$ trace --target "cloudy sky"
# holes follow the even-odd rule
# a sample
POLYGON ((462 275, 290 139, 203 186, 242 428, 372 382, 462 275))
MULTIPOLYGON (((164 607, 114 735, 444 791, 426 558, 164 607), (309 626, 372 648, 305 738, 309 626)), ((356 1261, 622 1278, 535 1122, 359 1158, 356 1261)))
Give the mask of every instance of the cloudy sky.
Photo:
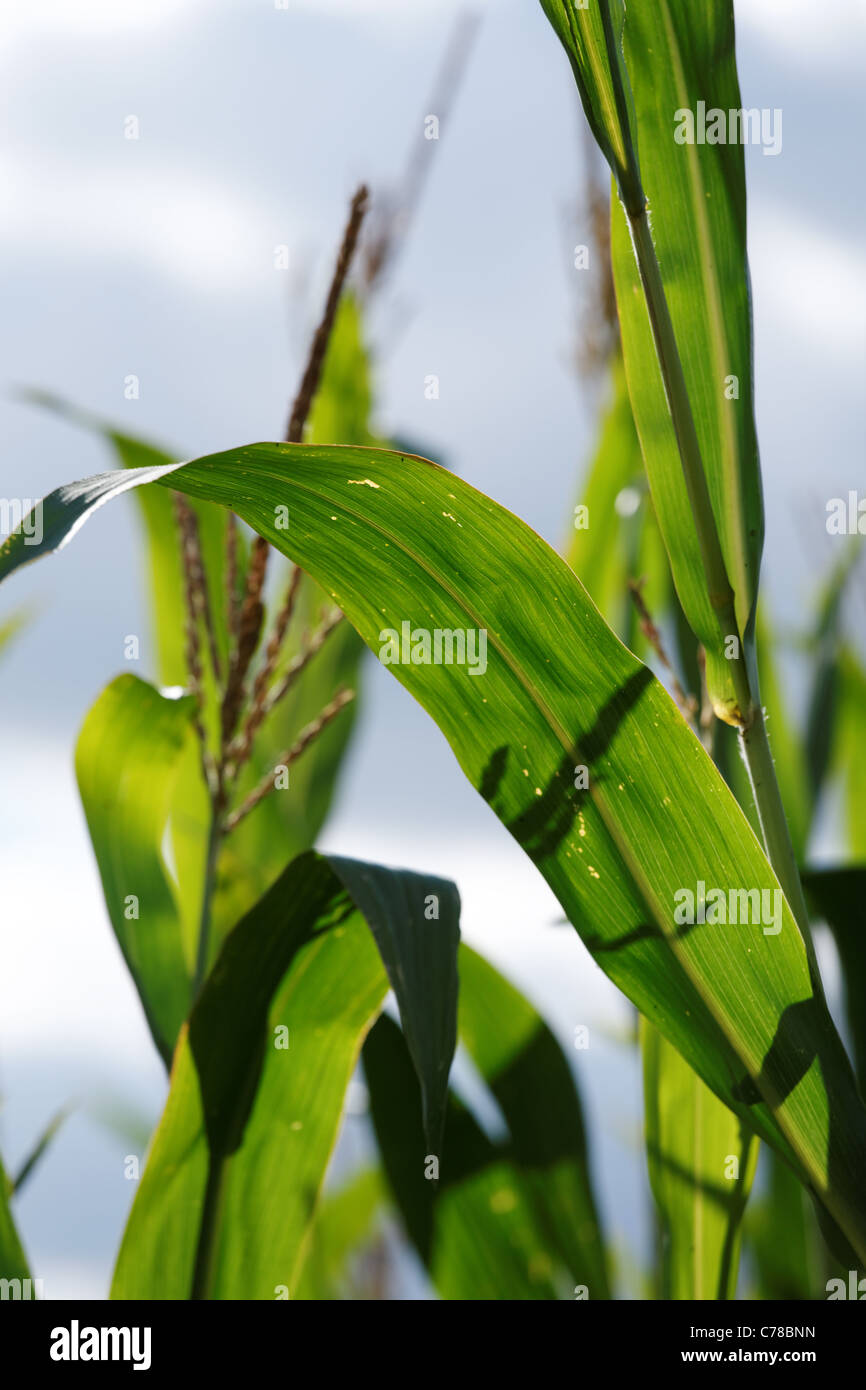
MULTIPOLYGON (((108 462, 96 440, 13 400, 16 385, 43 386, 188 455, 279 435, 351 193, 362 178, 376 190, 394 181, 421 135, 425 96, 459 7, 447 0, 124 0, 13 0, 1 14, 0 271, 5 309, 0 355, 3 433, 0 494, 36 498, 62 481, 101 470, 108 462), (274 270, 274 246, 289 246, 289 273, 274 270), (124 400, 124 379, 139 376, 140 399, 124 400), (139 139, 123 138, 130 115, 138 119, 139 139)), ((22 601, 33 605, 33 622, 3 662, 0 833, 4 923, 0 945, 0 1141, 13 1161, 50 1111, 71 1098, 78 1108, 22 1206, 24 1229, 50 1295, 103 1292, 128 1193, 118 1156, 127 1142, 98 1127, 88 1113, 114 1095, 152 1115, 161 1101, 161 1076, 108 928, 71 775, 71 746, 86 708, 123 663, 123 636, 146 631, 133 505, 124 499, 102 513, 64 554, 22 574, 0 597, 0 619, 22 601)), ((595 402, 570 370, 575 292, 566 219, 580 195, 582 142, 569 72, 535 0, 490 3, 404 254, 373 323, 381 429, 417 441, 558 543, 593 436, 595 402), (440 376, 440 399, 424 399, 427 374, 440 376)), ((856 0, 745 0, 735 6, 744 105, 783 109, 784 147, 778 159, 747 150, 758 410, 768 517, 766 589, 785 622, 797 625, 828 559, 823 503, 863 481, 866 289, 860 162, 866 10, 856 0)), ((595 1131, 606 1213, 621 1239, 645 1238, 637 1079, 631 1059, 609 1036, 627 1019, 621 1002, 568 930, 553 925, 559 910, 528 862, 464 781, 440 737, 399 686, 370 662, 361 730, 326 843, 345 852, 454 875, 466 902, 465 932, 520 978, 568 1040, 578 1022, 598 1028, 598 1048, 579 1075, 595 1131)))

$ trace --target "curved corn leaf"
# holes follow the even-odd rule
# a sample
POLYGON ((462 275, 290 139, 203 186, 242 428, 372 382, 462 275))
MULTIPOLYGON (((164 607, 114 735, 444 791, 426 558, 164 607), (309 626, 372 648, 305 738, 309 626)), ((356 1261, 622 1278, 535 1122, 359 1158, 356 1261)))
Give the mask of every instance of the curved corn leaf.
MULTIPOLYGON (((151 609, 151 626, 156 666, 154 675, 162 686, 185 687, 188 681, 185 642, 186 615, 183 571, 176 519, 170 494, 152 489, 136 495, 147 544, 147 567, 151 609)), ((161 467, 174 463, 176 456, 149 441, 123 432, 102 418, 50 392, 30 388, 20 394, 22 399, 98 436, 111 448, 122 468, 161 467)), ((191 502, 197 520, 211 608, 216 619, 214 628, 221 659, 225 661, 228 641, 225 621, 219 621, 223 611, 225 591, 225 541, 227 518, 225 510, 204 502, 191 502)))
MULTIPOLYGON (((14 1281, 30 1281, 30 1273, 26 1256, 17 1231, 10 1207, 11 1185, 1 1161, 0 1163, 0 1279, 14 1281)), ((7 1294, 4 1290, 3 1297, 15 1297, 15 1292, 7 1294)))
MULTIPOLYGON (((866 1159, 866 1117, 843 1049, 822 1000, 813 996, 804 943, 767 860, 724 782, 658 682, 612 635, 571 570, 526 525, 457 478, 422 460, 378 450, 261 444, 195 461, 163 473, 141 470, 141 482, 154 480, 233 507, 326 586, 370 647, 395 656, 388 630, 446 631, 469 631, 468 666, 407 661, 391 669, 440 724, 467 775, 540 869, 600 965, 679 1050, 716 1094, 791 1159, 852 1240, 866 1251, 866 1212, 858 1173, 866 1159), (736 926, 675 920, 679 892, 700 896, 700 884, 719 889, 752 923, 736 926), (274 526, 274 504, 291 505, 292 526, 286 533, 274 526), (588 768, 588 787, 581 786, 574 768, 588 768), (754 920, 760 902, 767 904, 763 922, 754 920)), ((106 475, 60 489, 43 502, 44 542, 28 548, 22 531, 0 547, 0 577, 66 539, 92 509, 129 485, 129 478, 106 475)))
POLYGON ((101 877, 109 918, 141 999, 154 1041, 167 1065, 191 1003, 195 940, 184 934, 175 883, 162 853, 176 783, 184 754, 193 742, 193 698, 169 699, 132 674, 124 674, 109 685, 87 715, 76 746, 76 772, 87 823, 101 877))
POLYGON ((454 885, 435 879, 306 853, 295 860, 228 938, 182 1032, 174 1058, 169 1095, 125 1233, 112 1286, 112 1298, 187 1299, 196 1281, 199 1295, 222 1299, 271 1299, 294 1294, 318 1195, 336 1136, 345 1092, 365 1035, 382 1006, 390 982, 368 926, 381 938, 392 927, 399 935, 409 961, 416 946, 427 957, 429 946, 418 938, 432 936, 440 960, 422 998, 408 991, 416 1030, 422 1030, 422 1010, 445 1055, 424 1049, 425 1069, 419 1077, 430 1114, 441 1110, 454 1036, 447 1040, 437 1018, 440 1010, 453 1016, 459 901, 454 885), (424 919, 424 901, 433 892, 443 905, 438 923, 424 919), (373 906, 366 926, 354 901, 356 892, 373 906))
POLYGON ((640 1033, 644 1064, 645 1136, 650 1182, 660 1217, 663 1236, 663 1298, 678 1300, 726 1300, 735 1298, 742 1219, 754 1176, 759 1146, 738 1117, 720 1102, 677 1051, 644 1019, 640 1033))

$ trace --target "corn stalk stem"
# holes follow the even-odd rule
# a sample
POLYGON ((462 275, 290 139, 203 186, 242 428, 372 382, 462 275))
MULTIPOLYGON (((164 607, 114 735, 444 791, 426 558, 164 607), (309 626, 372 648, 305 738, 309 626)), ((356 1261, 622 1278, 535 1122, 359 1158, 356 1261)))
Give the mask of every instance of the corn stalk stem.
POLYGON ((204 1301, 210 1299, 214 1265, 214 1259, 224 1203, 227 1159, 223 1154, 210 1154, 196 1251, 190 1296, 191 1301, 204 1301))
POLYGON ((697 533, 710 602, 717 615, 721 640, 732 635, 737 637, 737 655, 730 660, 737 707, 741 747, 749 774, 767 855, 802 932, 816 993, 823 994, 809 924, 808 913, 770 750, 755 670, 750 678, 744 642, 738 626, 733 590, 727 573, 681 361, 648 218, 646 204, 639 213, 628 214, 636 257, 647 306, 657 356, 677 441, 690 505, 697 533))

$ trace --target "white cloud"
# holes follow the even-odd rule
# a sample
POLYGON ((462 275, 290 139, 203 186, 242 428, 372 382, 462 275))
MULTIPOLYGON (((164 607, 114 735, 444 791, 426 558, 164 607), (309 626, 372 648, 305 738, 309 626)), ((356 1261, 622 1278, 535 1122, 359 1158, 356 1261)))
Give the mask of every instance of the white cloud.
POLYGON ((204 7, 205 0, 73 0, 9 0, 0 11, 0 37, 6 46, 21 40, 79 37, 91 41, 110 38, 125 32, 144 34, 179 26, 204 7))
POLYGON ((735 0, 735 16, 738 32, 753 32, 784 55, 795 57, 808 65, 832 66, 836 70, 862 67, 866 45, 866 7, 861 0, 832 0, 821 5, 814 0, 735 0))
POLYGON ((290 227, 271 208, 252 201, 248 192, 196 177, 187 169, 137 169, 134 164, 138 153, 131 141, 128 167, 121 173, 117 166, 75 165, 6 159, 0 176, 5 192, 0 221, 0 242, 6 255, 17 252, 59 257, 135 260, 199 290, 248 292, 258 287, 272 288, 275 244, 294 244, 298 233, 296 214, 290 227))
POLYGON ((758 311, 769 310, 784 326, 786 332, 792 330, 860 375, 866 341, 866 253, 862 248, 835 235, 825 227, 805 220, 799 208, 788 213, 780 208, 762 208, 749 219, 749 252, 758 311))

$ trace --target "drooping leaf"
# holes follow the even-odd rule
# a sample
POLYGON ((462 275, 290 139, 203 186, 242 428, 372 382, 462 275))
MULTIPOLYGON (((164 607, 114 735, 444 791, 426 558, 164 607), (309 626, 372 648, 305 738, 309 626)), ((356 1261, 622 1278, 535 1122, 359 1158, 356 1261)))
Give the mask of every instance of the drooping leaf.
POLYGON ((455 890, 449 884, 444 904, 437 891, 422 892, 419 878, 383 873, 380 869, 329 856, 329 863, 350 890, 354 903, 370 926, 396 997, 403 1030, 417 1076, 424 1079, 422 1087, 422 1110, 426 1143, 437 1153, 441 1145, 450 1067, 456 1042, 458 985, 457 962, 459 903, 455 890))
MULTIPOLYGON (((266 444, 194 461, 160 476, 164 484, 229 505, 324 584, 372 649, 395 654, 387 630, 470 631, 469 664, 402 662, 391 669, 438 722, 471 780, 539 867, 602 968, 681 1052, 715 1093, 789 1157, 853 1239, 866 1249, 866 1216, 858 1172, 866 1156, 866 1117, 843 1049, 822 1000, 813 996, 804 942, 752 831, 710 760, 654 677, 611 634, 570 569, 524 524, 454 476, 422 460, 371 449, 336 449, 266 444), (778 906, 777 921, 752 922, 737 927, 676 921, 677 894, 686 889, 698 898, 701 884, 778 906), (275 529, 273 506, 279 501, 292 505, 290 531, 275 529), (586 789, 574 772, 589 769, 586 789)), ((129 482, 109 475, 59 490, 44 502, 44 551, 60 543, 91 508, 129 482)), ((37 553, 17 536, 0 548, 0 578, 37 553)))
MULTIPOLYGON (((380 938, 388 929, 381 915, 392 911, 411 916, 417 933, 432 929, 423 914, 425 897, 436 893, 442 906, 435 938, 443 955, 454 952, 459 903, 454 886, 439 880, 307 853, 294 861, 265 896, 228 937, 183 1030, 174 1058, 169 1096, 127 1226, 112 1287, 112 1298, 188 1298, 190 1293, 220 1299, 271 1299, 293 1294, 303 1261, 307 1235, 338 1127, 344 1095, 364 1037, 381 1008, 389 979, 372 936, 354 902, 354 890, 360 881, 380 938), (402 880, 395 896, 384 885, 391 876, 402 880), (370 877, 380 885, 373 896, 370 877)), ((442 1103, 437 1090, 447 1082, 447 1061, 425 1048, 425 1070, 419 1078, 433 1114, 442 1103)), ((444 1004, 433 992, 429 1025, 446 1042, 432 1011, 444 1004)), ((419 1029, 421 1003, 411 995, 419 1029)))
MULTIPOLYGON (((188 680, 185 646, 186 616, 181 552, 172 500, 168 493, 154 489, 136 494, 146 540, 147 577, 150 596, 151 631, 155 650, 155 667, 153 674, 161 685, 185 687, 188 680)), ((173 463, 178 456, 148 440, 130 435, 98 416, 80 408, 50 392, 32 389, 23 393, 23 399, 99 436, 111 449, 122 468, 161 467, 173 463)), ((226 511, 205 502, 191 503, 196 514, 218 648, 225 661, 228 634, 225 621, 220 621, 224 608, 226 511)))
POLYGON ((651 1186, 660 1216, 663 1239, 663 1297, 676 1300, 727 1300, 735 1297, 743 1215, 754 1175, 758 1146, 739 1118, 708 1089, 684 1059, 645 1019, 641 1029, 644 1075, 646 1149, 651 1186))
POLYGON ((130 673, 112 681, 90 710, 80 733, 75 754, 79 789, 102 882, 109 918, 141 999, 156 1046, 167 1064, 190 1006, 196 941, 184 934, 175 881, 165 861, 163 848, 176 782, 183 757, 194 737, 191 725, 193 698, 170 699, 130 673))

